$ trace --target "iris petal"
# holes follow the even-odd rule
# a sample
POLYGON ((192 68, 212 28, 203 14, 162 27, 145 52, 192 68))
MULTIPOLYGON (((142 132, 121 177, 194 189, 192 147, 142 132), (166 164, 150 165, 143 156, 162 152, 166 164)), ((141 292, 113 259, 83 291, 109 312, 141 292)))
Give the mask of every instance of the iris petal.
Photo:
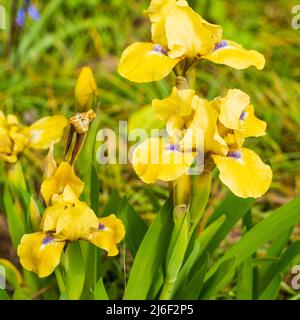
POLYGON ((254 50, 246 50, 240 45, 232 41, 227 41, 229 45, 218 48, 209 54, 202 57, 204 58, 218 64, 224 64, 236 69, 240 70, 245 69, 251 66, 255 66, 259 70, 263 69, 265 65, 265 59, 263 55, 254 50))
POLYGON ((160 80, 168 75, 179 61, 179 59, 171 59, 169 56, 162 53, 155 49, 155 44, 151 43, 144 43, 138 42, 133 44, 126 48, 121 57, 118 69, 118 72, 124 77, 134 82, 148 82, 160 80))
POLYGON ((257 198, 266 193, 270 186, 272 179, 272 171, 269 165, 264 164, 258 155, 251 150, 244 148, 238 151, 240 152, 240 157, 233 156, 233 153, 226 156, 214 155, 213 159, 220 172, 220 179, 231 191, 239 197, 246 198, 250 197, 257 198))

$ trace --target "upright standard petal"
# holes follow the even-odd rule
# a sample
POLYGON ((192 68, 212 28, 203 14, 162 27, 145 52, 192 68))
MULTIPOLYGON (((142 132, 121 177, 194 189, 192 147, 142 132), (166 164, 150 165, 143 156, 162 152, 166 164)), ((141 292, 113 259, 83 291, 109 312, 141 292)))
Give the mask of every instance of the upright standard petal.
POLYGON ((175 87, 173 87, 172 92, 170 96, 164 99, 154 99, 152 102, 152 106, 155 114, 161 121, 166 121, 173 116, 177 115, 181 117, 185 117, 190 115, 193 110, 193 99, 195 94, 195 90, 187 89, 179 90, 175 87))
POLYGON ((64 130, 67 125, 67 120, 64 116, 58 115, 57 116, 45 117, 32 124, 30 127, 25 130, 25 132, 28 132, 30 141, 30 147, 37 149, 48 149, 52 141, 57 142, 63 137, 64 130))
POLYGON ((92 209, 91 209, 83 202, 78 201, 74 205, 63 210, 57 218, 56 225, 56 231, 55 235, 59 238, 63 240, 75 241, 81 239, 87 240, 90 234, 96 231, 98 227, 98 221, 97 217, 92 209))
POLYGON ((265 65, 265 59, 263 55, 254 50, 246 50, 240 45, 232 41, 223 40, 220 45, 217 43, 214 50, 211 53, 204 56, 202 58, 206 59, 218 64, 223 64, 239 70, 245 69, 251 66, 255 66, 259 70, 263 69, 265 65))
POLYGON ((166 49, 160 45, 151 43, 144 43, 138 42, 133 44, 126 48, 121 57, 118 69, 118 72, 125 78, 134 82, 139 82, 137 83, 156 81, 161 79, 167 76, 172 70, 179 61, 179 59, 171 59, 168 55, 166 49))
POLYGON ((103 218, 99 218, 98 223, 98 230, 94 232, 89 236, 88 240, 96 246, 103 249, 107 251, 108 256, 116 256, 119 252, 116 245, 124 239, 125 235, 125 228, 121 220, 117 218, 114 214, 112 214, 103 218))
POLYGON ((144 12, 149 18, 151 22, 151 28, 152 40, 154 43, 158 43, 166 47, 167 47, 167 42, 165 30, 165 20, 166 16, 173 6, 176 5, 176 0, 152 0, 150 4, 148 9, 144 12))
POLYGON ((17 250, 21 265, 27 270, 35 272, 40 278, 45 277, 51 274, 60 262, 60 257, 64 247, 65 243, 64 241, 60 241, 55 238, 51 235, 40 232, 36 232, 38 233, 25 234, 22 238, 17 250))
POLYGON ((175 6, 166 17, 166 33, 169 51, 170 49, 169 56, 172 58, 180 58, 184 57, 193 58, 208 54, 213 50, 215 43, 212 30, 209 29, 202 23, 203 19, 189 7, 175 6))
POLYGON ((244 198, 250 197, 257 198, 266 193, 270 186, 272 179, 272 171, 269 165, 264 164, 258 155, 251 150, 244 148, 240 150, 230 151, 227 156, 213 155, 213 159, 220 172, 220 179, 231 191, 239 197, 244 198))
POLYGON ((69 186, 77 197, 79 197, 83 190, 84 184, 75 174, 74 170, 68 162, 62 162, 59 166, 55 172, 54 176, 48 178, 44 180, 41 186, 41 193, 46 203, 49 205, 54 194, 59 194, 57 195, 63 194, 66 187, 69 186))
POLYGON ((245 109, 250 103, 250 98, 247 94, 240 90, 236 89, 233 89, 228 91, 227 95, 223 98, 218 98, 219 110, 219 120, 226 128, 231 129, 239 129, 240 125, 240 120, 242 113, 245 109))
POLYGON ((195 104, 196 108, 194 117, 189 127, 189 128, 193 130, 197 129, 199 130, 203 130, 204 134, 204 152, 212 152, 218 154, 224 155, 228 152, 228 148, 226 143, 220 135, 218 131, 217 125, 218 113, 212 105, 212 103, 206 100, 197 97, 197 103, 195 104))

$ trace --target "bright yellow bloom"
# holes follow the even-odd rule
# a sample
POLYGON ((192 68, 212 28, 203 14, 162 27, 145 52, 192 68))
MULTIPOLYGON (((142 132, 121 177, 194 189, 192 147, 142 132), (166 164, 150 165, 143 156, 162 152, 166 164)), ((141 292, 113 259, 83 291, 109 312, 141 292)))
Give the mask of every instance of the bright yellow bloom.
POLYGON ((103 218, 99 218, 98 223, 98 230, 91 234, 90 235, 88 240, 96 246, 103 249, 107 251, 108 256, 116 256, 119 252, 116 244, 120 243, 124 239, 125 235, 125 228, 121 220, 117 218, 114 214, 108 216, 103 218))
POLYGON ((40 277, 45 277, 51 274, 60 262, 60 257, 66 242, 57 239, 51 235, 41 232, 37 232, 30 234, 26 234, 22 237, 21 242, 17 250, 21 265, 26 269, 34 272, 40 277))
POLYGON ((72 202, 72 199, 79 197, 83 190, 84 184, 75 174, 74 170, 68 162, 62 162, 57 169, 52 177, 46 178, 43 182, 41 186, 41 193, 47 205, 51 204, 53 200, 58 200, 58 196, 62 195, 64 200, 67 202, 72 202))
POLYGON ((224 64, 237 69, 243 69, 254 66, 261 70, 264 66, 265 62, 264 56, 253 50, 247 50, 232 41, 222 40, 223 29, 217 25, 211 24, 206 21, 189 7, 187 2, 183 0, 152 0, 148 10, 146 12, 151 22, 152 42, 144 43, 139 42, 133 44, 126 48, 121 57, 118 71, 124 77, 135 82, 147 82, 159 80, 167 76, 179 61, 185 60, 185 72, 192 65, 202 59, 206 59, 218 64, 224 64))
POLYGON ((272 179, 272 170, 268 165, 264 164, 258 155, 251 150, 242 147, 246 137, 257 137, 265 134, 266 127, 266 123, 255 117, 253 106, 251 105, 249 96, 240 90, 235 89, 229 91, 226 97, 216 99, 212 103, 219 112, 219 118, 222 128, 222 135, 227 143, 229 149, 227 155, 215 153, 211 156, 220 172, 220 178, 222 182, 230 188, 233 193, 242 198, 252 197, 256 198, 261 196, 269 189, 272 179))
POLYGON ((88 207, 86 203, 80 201, 76 201, 75 203, 69 206, 65 204, 64 205, 58 204, 57 205, 48 207, 45 211, 43 218, 42 224, 42 228, 44 232, 54 232, 55 237, 63 240, 74 241, 81 239, 88 239, 89 235, 98 229, 98 219, 93 210, 88 207))
POLYGON ((64 130, 67 124, 67 121, 65 117, 61 116, 46 117, 39 120, 28 127, 24 127, 19 124, 18 119, 12 115, 5 116, 0 110, 0 160, 2 160, 10 163, 14 163, 18 160, 18 156, 25 151, 26 148, 30 147, 36 149, 45 149, 49 148, 51 141, 57 142, 61 139, 64 130))
POLYGON ((97 90, 98 90, 96 82, 91 68, 89 67, 83 67, 79 75, 76 85, 75 90, 75 94, 76 100, 77 100, 80 107, 83 108, 87 106, 91 100, 92 99, 97 96, 97 90))
POLYGON ((174 131, 187 129, 189 128, 193 130, 202 130, 204 134, 204 146, 205 152, 211 151, 222 154, 225 154, 229 151, 226 144, 219 134, 217 128, 218 112, 212 107, 211 102, 200 98, 196 95, 194 90, 185 89, 181 90, 178 90, 174 87, 170 96, 164 99, 160 100, 157 99, 153 100, 152 104, 155 113, 158 118, 166 122, 166 128, 169 135, 172 136, 174 131))

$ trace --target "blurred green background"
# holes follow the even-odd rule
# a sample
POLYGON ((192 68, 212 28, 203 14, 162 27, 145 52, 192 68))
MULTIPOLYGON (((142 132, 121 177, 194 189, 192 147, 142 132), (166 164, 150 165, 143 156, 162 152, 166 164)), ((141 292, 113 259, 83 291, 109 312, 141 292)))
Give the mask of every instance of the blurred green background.
MULTIPOLYGON (((153 124, 148 109, 142 108, 150 103, 153 98, 163 98, 169 94, 173 82, 168 79, 154 83, 138 85, 121 78, 116 71, 119 57, 126 46, 135 41, 146 41, 150 39, 150 23, 141 13, 149 4, 149 0, 49 0, 47 1, 32 1, 41 11, 41 19, 35 22, 28 19, 15 42, 11 43, 8 30, 0 30, 0 107, 5 113, 18 113, 25 125, 41 116, 60 113, 70 116, 75 112, 74 88, 80 68, 86 64, 92 67, 100 89, 101 105, 101 128, 118 128, 118 121, 130 119, 132 126, 140 125, 148 128, 153 124)), ((291 25, 292 16, 291 9, 298 1, 280 0, 249 1, 245 0, 234 1, 216 0, 189 0, 190 5, 208 21, 219 24, 224 27, 224 37, 242 44, 249 49, 256 49, 265 55, 267 63, 263 72, 253 68, 243 71, 238 71, 204 61, 197 69, 197 82, 196 89, 199 95, 210 98, 225 94, 229 88, 239 88, 250 95, 258 116, 268 122, 268 135, 261 139, 253 139, 248 143, 273 167, 274 177, 271 189, 256 205, 258 215, 291 199, 300 191, 300 83, 300 52, 299 48, 300 30, 294 30, 291 25)), ((149 197, 157 196, 161 201, 167 196, 167 190, 161 185, 150 187, 151 191, 138 179, 129 165, 99 166, 101 189, 101 204, 104 205, 113 189, 118 189, 122 196, 126 194, 138 212, 151 214, 154 210, 150 204, 149 197)), ((224 196, 225 188, 216 180, 213 188, 212 205, 224 196)), ((10 16, 14 0, 0 1, 10 16)), ((36 174, 38 183, 40 175, 36 174)), ((18 5, 23 1, 17 1, 18 5)))

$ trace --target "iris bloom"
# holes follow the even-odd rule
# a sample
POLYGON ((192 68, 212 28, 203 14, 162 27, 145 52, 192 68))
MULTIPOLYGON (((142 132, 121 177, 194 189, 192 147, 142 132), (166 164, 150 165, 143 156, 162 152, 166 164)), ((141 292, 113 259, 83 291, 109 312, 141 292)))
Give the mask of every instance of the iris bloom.
POLYGON ((5 116, 0 110, 0 160, 10 163, 13 163, 17 162, 19 155, 24 152, 26 148, 41 149, 45 149, 49 148, 51 141, 58 142, 62 136, 68 120, 63 116, 58 115, 51 117, 45 117, 39 120, 28 127, 21 126, 17 118, 13 115, 9 115, 5 116))
POLYGON ((187 1, 181 0, 152 0, 150 6, 146 12, 151 22, 152 42, 140 42, 134 43, 125 49, 121 57, 118 71, 124 77, 135 82, 147 82, 159 80, 167 76, 178 63, 182 62, 181 67, 185 73, 189 68, 197 63, 203 58, 218 64, 224 64, 239 70, 254 66, 258 69, 262 69, 265 64, 265 59, 261 54, 253 50, 247 50, 238 44, 232 41, 222 39, 223 30, 220 26, 209 23, 189 7, 187 1))
POLYGON ((46 217, 43 223, 43 228, 46 230, 53 227, 54 221, 58 224, 56 232, 45 232, 43 231, 24 235, 19 246, 17 251, 22 265, 25 269, 35 272, 40 278, 45 277, 51 274, 59 264, 62 253, 67 241, 72 241, 76 239, 84 239, 92 242, 94 245, 107 251, 109 256, 114 256, 118 254, 117 244, 125 237, 125 230, 121 220, 116 218, 113 214, 107 217, 97 219, 92 210, 83 204, 77 204, 71 209, 65 210, 61 207, 61 209, 48 207, 49 211, 45 213, 46 217), (50 219, 52 218, 58 219, 56 221, 50 219), (87 231, 91 232, 89 236, 87 231))
POLYGON ((220 179, 226 185, 238 196, 243 198, 252 197, 256 198, 264 194, 269 188, 272 178, 272 172, 270 167, 262 162, 258 155, 251 150, 243 147, 244 140, 249 137, 259 137, 265 135, 266 123, 256 117, 248 95, 237 89, 229 91, 226 97, 216 99, 211 102, 196 96, 193 90, 181 90, 173 89, 171 96, 161 100, 153 100, 153 107, 156 114, 160 119, 165 121, 170 139, 176 141, 181 132, 188 132, 181 141, 174 143, 166 143, 160 138, 150 138, 139 145, 134 151, 132 161, 135 171, 144 182, 152 183, 157 180, 172 181, 177 179, 187 172, 194 159, 197 151, 203 151, 205 155, 206 165, 213 160, 220 172, 220 179), (200 131, 204 137, 202 145, 194 142, 200 131), (167 162, 171 155, 172 161, 167 162), (184 149, 184 145, 190 147, 184 149), (176 167, 174 164, 176 158, 176 167))
POLYGON ((64 247, 69 242, 80 240, 90 241, 94 245, 107 251, 109 256, 114 256, 118 254, 117 244, 122 241, 125 235, 125 229, 122 221, 113 214, 107 217, 102 218, 98 218, 92 209, 85 203, 79 200, 79 197, 82 192, 84 185, 82 181, 76 176, 74 170, 68 162, 62 162, 56 169, 56 164, 52 156, 52 150, 50 150, 47 161, 47 174, 46 178, 42 184, 41 192, 48 206, 44 213, 41 224, 41 231, 31 234, 24 235, 18 248, 18 253, 22 266, 28 270, 35 272, 40 277, 45 277, 51 274, 60 262, 60 258, 64 247))
POLYGON ((272 170, 268 165, 264 164, 258 155, 252 150, 243 147, 244 140, 248 137, 259 137, 265 135, 266 127, 266 123, 255 116, 253 107, 250 103, 250 99, 248 95, 239 90, 229 90, 226 97, 216 99, 212 104, 219 112, 220 131, 228 145, 229 150, 226 155, 214 154, 211 156, 220 172, 220 178, 222 182, 230 188, 233 193, 242 198, 252 197, 257 198, 264 194, 268 189, 272 180, 272 170))

